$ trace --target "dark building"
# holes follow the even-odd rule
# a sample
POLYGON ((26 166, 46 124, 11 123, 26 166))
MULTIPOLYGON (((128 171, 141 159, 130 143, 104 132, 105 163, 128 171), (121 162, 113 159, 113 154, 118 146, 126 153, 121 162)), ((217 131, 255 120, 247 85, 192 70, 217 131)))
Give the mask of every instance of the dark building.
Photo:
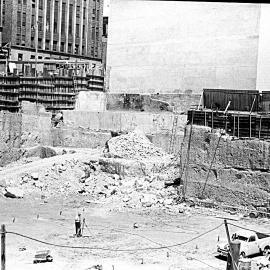
POLYGON ((103 25, 102 42, 102 60, 104 67, 104 69, 106 69, 107 53, 107 47, 108 31, 108 17, 103 17, 103 25))
POLYGON ((10 60, 21 60, 26 61, 35 59, 36 47, 38 50, 38 59, 70 59, 91 60, 101 62, 102 55, 103 7, 103 0, 0 0, 1 5, 0 12, 0 28, 3 24, 2 41, 2 45, 10 44, 11 51, 10 54, 10 60))

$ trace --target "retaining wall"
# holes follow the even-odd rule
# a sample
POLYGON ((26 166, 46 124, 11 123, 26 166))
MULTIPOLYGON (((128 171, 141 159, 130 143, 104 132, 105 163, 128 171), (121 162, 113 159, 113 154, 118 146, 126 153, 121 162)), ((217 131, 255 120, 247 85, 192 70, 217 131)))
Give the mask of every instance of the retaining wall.
MULTIPOLYGON (((210 128, 206 127, 202 127, 194 125, 193 127, 190 146, 188 177, 184 177, 187 181, 188 191, 191 196, 200 196, 207 177, 208 171, 215 152, 216 147, 218 146, 212 167, 209 174, 204 193, 207 197, 228 203, 238 203, 243 204, 254 201, 266 201, 270 199, 270 143, 256 139, 250 140, 235 140, 231 137, 227 135, 223 136, 219 139, 219 133, 212 133, 210 128)), ((188 140, 189 142, 190 126, 188 126, 187 132, 183 142, 183 147, 181 157, 182 164, 186 163, 188 140)))
POLYGON ((51 114, 47 113, 36 115, 29 114, 25 113, 18 113, 0 112, 0 123, 1 127, 0 136, 0 166, 5 165, 20 158, 24 152, 23 147, 30 147, 38 145, 52 145, 52 140, 50 128, 51 118, 51 114))
MULTIPOLYGON (((167 151, 170 140, 174 114, 170 113, 157 114, 142 112, 107 112, 71 111, 64 111, 63 114, 64 122, 62 126, 53 130, 53 137, 54 145, 71 146, 70 142, 73 147, 90 147, 103 146, 106 141, 110 138, 110 131, 119 131, 128 132, 138 128, 142 130, 152 141, 155 144, 167 151)), ((186 115, 180 115, 178 119, 175 150, 178 151, 180 143, 178 143, 182 140, 184 133, 184 128, 186 121, 186 115)))

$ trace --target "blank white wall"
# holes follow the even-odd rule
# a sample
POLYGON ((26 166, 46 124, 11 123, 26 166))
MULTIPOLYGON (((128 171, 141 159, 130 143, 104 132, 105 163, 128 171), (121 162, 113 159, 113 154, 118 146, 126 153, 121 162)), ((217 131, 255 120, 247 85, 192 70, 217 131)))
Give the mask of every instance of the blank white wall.
POLYGON ((262 4, 261 7, 260 29, 259 36, 260 34, 259 43, 258 55, 257 76, 257 83, 256 88, 259 90, 270 90, 270 5, 268 4, 262 4))
POLYGON ((108 64, 111 68, 110 73, 110 92, 147 92, 152 88, 159 92, 171 92, 176 89, 183 91, 190 89, 198 93, 204 88, 256 89, 256 85, 260 8, 260 4, 220 3, 210 3, 171 1, 147 1, 111 0, 110 13, 108 48, 108 64))

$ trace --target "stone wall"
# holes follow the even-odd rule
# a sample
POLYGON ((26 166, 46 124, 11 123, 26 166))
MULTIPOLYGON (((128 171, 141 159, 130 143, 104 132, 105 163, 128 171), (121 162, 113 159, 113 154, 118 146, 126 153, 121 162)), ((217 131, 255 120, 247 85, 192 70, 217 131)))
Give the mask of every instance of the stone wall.
MULTIPOLYGON (((215 150, 218 144, 215 158, 205 187, 204 196, 225 202, 230 203, 234 202, 244 204, 248 201, 265 200, 270 199, 270 142, 262 141, 256 139, 252 140, 235 140, 231 137, 227 135, 223 136, 219 139, 220 133, 212 133, 210 128, 198 126, 194 125, 191 137, 188 174, 188 178, 184 177, 187 181, 188 191, 190 195, 201 196, 211 162, 214 156, 215 150)), ((182 164, 186 163, 187 149, 189 138, 190 127, 189 125, 183 143, 183 147, 181 157, 182 164)))
POLYGON ((22 122, 22 118, 21 114, 4 112, 0 112, 0 123, 1 127, 0 136, 0 166, 2 166, 11 162, 18 159, 20 156, 20 149, 19 151, 20 145, 22 132, 22 128, 21 124, 22 122))
POLYGON ((51 126, 51 114, 49 113, 30 114, 28 113, 18 113, 0 112, 0 123, 1 127, 0 136, 0 166, 7 164, 20 158, 24 152, 23 147, 30 147, 38 145, 52 145, 51 126))

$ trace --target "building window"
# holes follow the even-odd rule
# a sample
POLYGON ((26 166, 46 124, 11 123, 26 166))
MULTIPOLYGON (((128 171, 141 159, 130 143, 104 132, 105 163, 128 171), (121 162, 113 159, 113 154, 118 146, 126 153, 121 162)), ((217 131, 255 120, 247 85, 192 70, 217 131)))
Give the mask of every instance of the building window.
POLYGON ((95 40, 95 27, 92 27, 92 40, 95 40))
POLYGON ((70 43, 68 43, 68 53, 72 53, 72 44, 70 43))
POLYGON ((42 31, 42 16, 39 16, 38 19, 39 23, 38 24, 38 31, 42 31))
POLYGON ((65 28, 66 12, 66 3, 62 3, 62 14, 61 29, 61 35, 64 36, 65 36, 66 28, 65 28))
POLYGON ((38 48, 41 49, 42 49, 42 39, 38 39, 38 48))
POLYGON ((38 56, 38 59, 43 59, 43 57, 42 56, 38 56))
POLYGON ((53 41, 53 50, 56 51, 57 49, 57 41, 53 41))
POLYGON ((73 18, 73 6, 74 5, 70 4, 69 9, 69 34, 72 34, 72 30, 73 18))
POLYGON ((25 46, 25 39, 26 39, 25 35, 22 35, 21 38, 21 46, 25 46))
POLYGON ((18 61, 22 61, 23 59, 23 54, 19 53, 18 54, 18 61))
POLYGON ((80 18, 80 14, 81 16, 80 11, 80 6, 77 6, 76 11, 76 17, 79 18, 80 18))
POLYGON ((26 25, 26 15, 25 11, 22 15, 22 26, 25 27, 26 25))
POLYGON ((30 58, 31 59, 35 59, 35 55, 31 55, 30 58))
POLYGON ((83 19, 86 19, 86 7, 84 7, 83 10, 83 19))
POLYGON ((51 0, 47 0, 47 8, 46 23, 46 31, 49 32, 50 30, 50 25, 51 15, 50 10, 51 0))
POLYGON ((80 25, 78 24, 76 24, 76 36, 78 39, 80 35, 79 31, 80 33, 79 29, 80 31, 80 25))
POLYGON ((50 44, 49 40, 46 40, 45 43, 45 48, 46 50, 50 50, 50 44))
POLYGON ((43 9, 43 0, 39 0, 39 9, 43 9))
POLYGON ((66 43, 62 42, 61 43, 61 49, 60 47, 61 52, 64 52, 64 44, 66 43))
POLYGON ((57 1, 55 1, 54 14, 54 33, 57 33, 58 19, 58 10, 59 2, 57 1))
POLYGON ((85 25, 83 25, 83 30, 82 37, 84 40, 85 36, 85 25))
POLYGON ((35 25, 35 16, 36 15, 32 14, 31 21, 31 27, 33 28, 35 25))
POLYGON ((79 54, 79 45, 75 45, 75 54, 79 54))

